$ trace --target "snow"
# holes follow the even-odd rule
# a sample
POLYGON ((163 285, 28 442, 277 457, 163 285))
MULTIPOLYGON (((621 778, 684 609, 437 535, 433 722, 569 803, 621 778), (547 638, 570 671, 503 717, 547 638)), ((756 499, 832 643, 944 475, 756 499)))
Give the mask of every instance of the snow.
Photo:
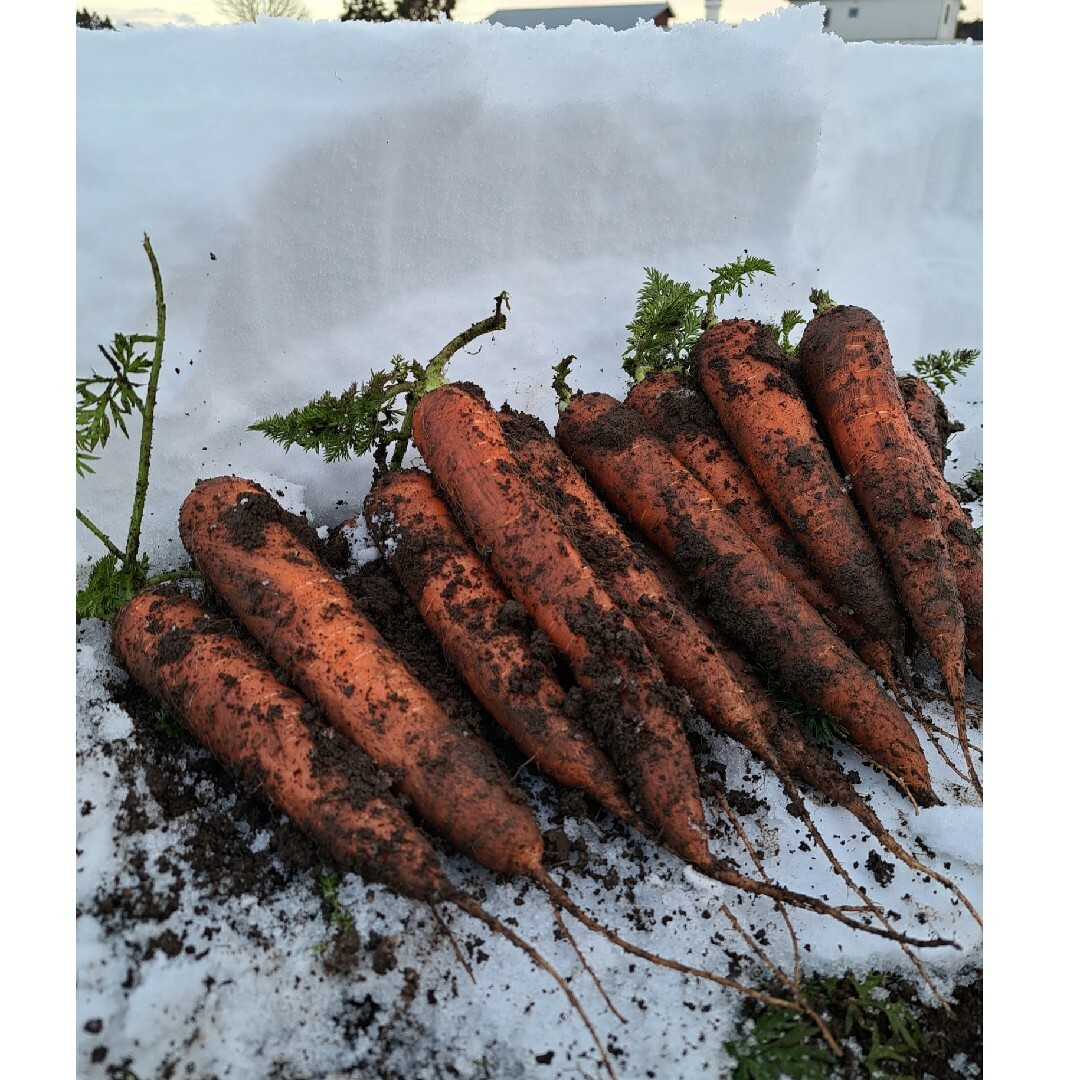
MULTIPOLYGON (((328 464, 246 430, 252 421, 363 379, 397 352, 425 360, 509 292, 509 325, 450 370, 553 425, 550 366, 572 352, 574 385, 620 393, 625 330, 646 265, 695 283, 744 250, 772 260, 778 270, 724 310, 763 319, 806 302, 813 286, 876 311, 901 372, 923 353, 982 345, 982 48, 847 44, 820 32, 821 9, 785 10, 736 27, 703 23, 615 32, 583 24, 544 32, 471 25, 297 23, 79 34, 77 42, 77 355, 80 374, 102 362, 96 346, 120 332, 153 330, 153 294, 141 236, 150 235, 165 279, 168 326, 144 544, 158 569, 181 563, 176 511, 197 478, 233 471, 265 484, 323 528, 357 512, 371 463, 328 464)), ((276 1062, 284 1076, 364 1075, 379 1025, 394 1016, 388 1062, 409 1076, 474 1075, 483 1060, 494 1077, 599 1076, 597 1053, 556 987, 507 944, 462 915, 446 915, 459 941, 476 937, 487 955, 470 983, 427 910, 346 875, 338 897, 362 928, 400 936, 397 969, 345 980, 324 974, 314 951, 329 935, 312 882, 293 881, 270 903, 205 898, 189 882, 167 920, 111 938, 90 910, 93 895, 121 872, 124 843, 112 825, 124 799, 106 751, 130 737, 131 723, 104 688, 118 678, 103 626, 90 622, 77 629, 78 799, 96 808, 77 822, 78 1075, 98 1076, 90 1056, 100 1043, 144 1080, 178 1061, 181 1075, 260 1080, 276 1062), (166 928, 194 941, 212 927, 212 948, 141 961, 136 985, 122 989, 126 967, 166 928), (419 971, 420 991, 405 1017, 395 1015, 406 968, 419 971), (329 1018, 355 1012, 349 1039, 329 1018), (422 1065, 437 1046, 444 1073, 422 1065), (361 1024, 373 1005, 380 1023, 361 1024)), ((630 1025, 605 1011, 538 892, 448 859, 454 878, 484 887, 485 902, 573 979, 605 1041, 616 1041, 620 1077, 723 1075, 740 1000, 714 986, 636 963, 584 930, 574 934, 630 1025)), ((790 966, 790 943, 768 904, 735 896, 659 853, 637 857, 579 823, 596 863, 635 877, 635 907, 653 912, 646 928, 633 928, 621 893, 582 889, 590 912, 654 951, 726 972, 726 949, 745 951, 718 914, 722 900, 768 936, 775 961, 790 966), (701 934, 705 909, 717 934, 701 934)), ((962 948, 923 953, 943 987, 982 956, 979 928, 942 888, 900 867, 887 888, 866 872, 866 833, 835 808, 814 805, 814 819, 862 885, 919 931, 954 938, 962 948)), ((927 755, 947 805, 915 814, 856 757, 849 759, 883 819, 907 845, 918 835, 977 906, 982 904, 982 813, 931 749, 927 755)), ((786 814, 781 789, 733 748, 710 743, 730 777, 767 804, 748 825, 772 875, 791 887, 839 899, 843 889, 819 855, 798 850, 805 828, 786 814)), ((808 970, 912 969, 893 945, 804 913, 791 912, 808 970)), ((118 440, 76 493, 78 506, 114 537, 125 535, 135 448, 118 440)), ((982 462, 982 361, 944 396, 967 430, 952 439, 951 479, 982 462)), ((160 821, 142 837, 148 866, 182 841, 183 823, 160 821)), ((95 538, 79 530, 77 567, 101 554, 95 538)), ((362 536, 352 539, 358 562, 372 553, 362 536)), ((264 832, 250 837, 254 851, 271 845, 264 832)))

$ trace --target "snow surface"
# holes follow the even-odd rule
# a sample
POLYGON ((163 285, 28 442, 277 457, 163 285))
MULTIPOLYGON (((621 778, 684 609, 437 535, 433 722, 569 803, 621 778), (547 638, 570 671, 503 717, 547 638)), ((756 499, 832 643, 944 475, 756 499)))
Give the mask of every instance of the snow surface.
MULTIPOLYGON (((778 268, 725 311, 765 319, 807 303, 812 286, 873 310, 883 321, 899 371, 928 351, 982 345, 982 49, 972 46, 847 45, 820 31, 821 9, 787 10, 735 28, 703 23, 617 33, 584 24, 547 32, 464 25, 294 23, 77 35, 77 349, 80 374, 102 363, 96 346, 116 333, 153 330, 153 296, 141 235, 150 234, 165 282, 169 318, 144 545, 158 569, 182 563, 175 513, 197 478, 233 471, 271 486, 323 527, 356 513, 371 473, 367 461, 331 465, 247 431, 252 421, 363 379, 397 352, 424 360, 509 292, 509 327, 453 363, 450 374, 482 383, 489 396, 555 422, 550 366, 572 352, 576 386, 620 393, 625 330, 646 265, 696 283, 746 248, 778 268)), ((365 1032, 350 1043, 329 1021, 358 988, 324 976, 312 950, 327 934, 316 891, 300 882, 272 904, 206 902, 189 888, 167 926, 191 934, 202 918, 219 929, 208 954, 144 961, 137 986, 120 991, 129 954, 147 942, 109 938, 87 909, 96 890, 115 879, 123 849, 111 824, 126 794, 114 781, 105 748, 129 734, 130 721, 103 689, 116 672, 101 625, 78 628, 78 799, 98 808, 78 821, 78 1075, 101 1075, 89 1056, 100 1042, 144 1080, 179 1061, 178 1075, 260 1080, 276 1062, 287 1077, 361 1075, 373 1049, 365 1032), (262 947, 249 942, 253 924, 267 933, 262 947)), ((492 1076, 599 1076, 596 1050, 552 983, 500 940, 458 915, 454 932, 481 937, 489 957, 470 984, 425 910, 347 876, 339 897, 362 926, 401 934, 398 968, 360 987, 391 1012, 406 966, 421 972, 421 987, 393 1060, 406 1076, 452 1075, 416 1069, 428 1047, 468 1077, 486 1060, 492 1076), (424 979, 457 970, 459 995, 425 1005, 424 979)), ((713 986, 630 962, 594 935, 576 934, 630 1025, 608 1014, 565 943, 553 939, 550 909, 536 891, 490 879, 461 861, 450 864, 458 880, 483 883, 488 910, 518 919, 518 929, 574 980, 605 1040, 615 1039, 619 1076, 722 1076, 741 1001, 713 986)), ((700 912, 726 900, 768 937, 775 961, 790 967, 790 946, 769 905, 740 899, 656 853, 634 892, 654 920, 637 932, 614 893, 581 896, 592 912, 655 951, 724 969, 736 939, 716 921, 724 944, 701 936, 700 912)), ((943 892, 900 867, 888 889, 866 874, 864 832, 831 807, 814 807, 815 820, 868 890, 917 930, 954 937, 962 948, 923 955, 943 984, 982 956, 979 929, 943 892)), ((935 780, 948 805, 914 814, 853 757, 879 813, 904 841, 921 836, 971 899, 981 907, 981 812, 931 750, 935 780)), ((799 851, 803 828, 785 813, 779 787, 728 746, 713 748, 747 790, 768 800, 752 824, 772 876, 802 891, 842 892, 819 855, 799 851)), ((794 912, 807 970, 912 969, 894 946, 794 912)), ((125 535, 135 448, 118 440, 77 494, 78 506, 114 537, 125 535)), ((981 462, 981 362, 945 398, 967 430, 953 439, 952 479, 981 462)), ((636 875, 639 865, 581 823, 595 859, 636 875)), ((181 839, 165 821, 145 836, 147 864, 181 839)), ((101 553, 85 529, 76 548, 79 568, 101 553)))

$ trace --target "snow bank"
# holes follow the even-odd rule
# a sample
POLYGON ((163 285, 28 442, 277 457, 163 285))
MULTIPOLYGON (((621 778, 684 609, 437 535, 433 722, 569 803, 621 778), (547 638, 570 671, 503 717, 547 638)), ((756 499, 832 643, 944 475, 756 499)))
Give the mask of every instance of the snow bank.
MULTIPOLYGON (((806 302, 813 285, 873 309, 884 322, 899 367, 942 347, 981 346, 981 50, 975 47, 847 46, 820 31, 820 10, 802 8, 731 27, 706 23, 618 32, 584 24, 551 31, 522 31, 484 25, 300 24, 285 19, 246 26, 78 35, 78 355, 80 372, 101 362, 95 346, 115 333, 152 328, 152 291, 141 239, 148 232, 163 270, 169 315, 148 536, 158 558, 176 561, 175 510, 197 477, 229 471, 275 475, 301 485, 320 523, 336 522, 357 508, 371 472, 362 462, 328 466, 295 450, 290 456, 246 427, 255 420, 363 379, 397 352, 425 360, 468 324, 490 313, 494 295, 511 294, 510 324, 473 359, 459 356, 451 372, 481 381, 490 397, 553 419, 550 366, 573 352, 580 387, 619 391, 626 325, 647 264, 694 283, 745 249, 774 261, 779 273, 731 309, 766 318, 806 302)), ((78 487, 78 504, 112 534, 124 532, 134 448, 117 446, 109 467, 78 487)), ((954 443, 958 471, 980 460, 981 374, 976 367, 948 401, 970 429, 954 443)), ((96 540, 81 532, 79 557, 97 555, 96 540)))

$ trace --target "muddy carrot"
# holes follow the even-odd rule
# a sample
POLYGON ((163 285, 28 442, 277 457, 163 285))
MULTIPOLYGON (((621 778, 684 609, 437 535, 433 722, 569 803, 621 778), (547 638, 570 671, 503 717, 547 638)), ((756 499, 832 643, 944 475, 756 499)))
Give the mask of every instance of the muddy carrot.
POLYGON ((167 590, 141 592, 122 609, 113 624, 114 646, 122 664, 142 687, 168 705, 197 739, 242 780, 252 783, 345 870, 384 884, 400 894, 435 905, 444 901, 458 907, 516 945, 554 979, 588 1030, 608 1075, 615 1077, 606 1050, 586 1012, 568 983, 537 950, 473 899, 457 890, 444 874, 435 851, 391 791, 391 783, 355 745, 328 726, 318 710, 276 678, 267 662, 233 629, 232 623, 178 591, 167 590))
POLYGON ((670 370, 650 375, 634 386, 626 396, 626 404, 638 411, 679 461, 691 471, 748 536, 837 631, 843 640, 888 683, 891 689, 896 690, 889 645, 867 633, 857 619, 836 600, 807 566, 801 549, 724 432, 710 403, 687 376, 670 370))
POLYGON ((914 627, 940 668, 953 709, 973 786, 981 790, 966 738, 965 703, 965 617, 941 513, 936 469, 925 446, 913 432, 896 377, 887 340, 880 322, 866 309, 845 305, 821 307, 803 333, 799 348, 799 373, 844 470, 850 478, 853 493, 887 561, 901 601, 914 627))
POLYGON ((936 804, 925 757, 914 732, 897 704, 885 694, 867 667, 850 651, 812 607, 744 535, 696 478, 677 461, 636 412, 606 394, 583 394, 572 399, 560 418, 555 435, 571 459, 581 467, 610 504, 634 523, 685 573, 697 580, 710 598, 710 614, 724 632, 804 699, 832 713, 845 728, 853 742, 924 805, 936 804))
POLYGON ((885 565, 843 484, 800 388, 789 371, 790 360, 777 344, 770 330, 761 323, 738 319, 718 322, 701 334, 691 353, 692 375, 712 405, 725 432, 831 594, 850 607, 866 630, 888 643, 898 664, 903 664, 902 622, 899 608, 885 565))
POLYGON ((612 763, 566 700, 566 693, 536 645, 524 610, 516 603, 470 541, 439 494, 431 475, 412 468, 386 473, 376 483, 363 509, 370 532, 452 665, 484 707, 538 769, 563 786, 584 791, 599 804, 630 824, 645 825, 631 807, 612 763))
MULTIPOLYGON (((982 542, 951 486, 934 475, 933 482, 943 520, 945 537, 953 563, 965 616, 965 633, 968 667, 977 678, 982 679, 982 542)), ((943 401, 923 378, 905 374, 898 379, 906 410, 913 429, 927 448, 936 473, 942 478, 948 451, 945 443, 951 435, 964 429, 964 424, 950 419, 943 401)))

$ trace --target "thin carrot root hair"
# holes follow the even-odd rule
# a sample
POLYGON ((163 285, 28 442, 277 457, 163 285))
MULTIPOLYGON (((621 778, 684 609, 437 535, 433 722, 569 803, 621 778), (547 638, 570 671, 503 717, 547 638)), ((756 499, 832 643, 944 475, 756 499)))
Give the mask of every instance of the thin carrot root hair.
POLYGON ((428 906, 437 924, 449 941, 456 957, 475 986, 476 978, 471 966, 462 952, 452 929, 442 916, 434 901, 429 901, 428 906))
POLYGON ((742 873, 730 869, 714 859, 710 865, 692 864, 693 869, 713 880, 745 892, 781 901, 795 907, 833 918, 850 928, 891 940, 897 943, 921 948, 949 946, 960 948, 954 940, 943 938, 915 938, 892 927, 883 927, 859 922, 848 913, 871 913, 873 907, 868 903, 857 905, 832 905, 815 897, 800 893, 766 882, 761 882, 742 873))
MULTIPOLYGON (((910 701, 910 712, 926 733, 931 744, 943 762, 961 781, 970 782, 971 777, 961 769, 941 745, 938 735, 959 744, 960 737, 958 732, 950 731, 936 724, 925 715, 913 694, 910 701)), ((981 753, 981 748, 975 747, 976 751, 981 753)))
POLYGON ((590 976, 605 1002, 609 1010, 621 1023, 626 1024, 627 1020, 614 1005, 594 970, 582 953, 577 941, 570 932, 563 919, 561 909, 549 897, 554 917, 561 933, 566 937, 583 967, 590 976))
POLYGON ((533 879, 538 886, 546 892, 553 904, 564 910, 588 929, 600 935, 620 949, 649 963, 687 975, 706 980, 736 991, 760 1003, 803 1013, 804 1008, 791 1001, 745 985, 734 979, 718 975, 651 952, 624 939, 599 922, 582 909, 555 881, 545 874, 538 874, 533 879))
POLYGON ((968 778, 981 799, 983 796, 983 789, 972 757, 968 734, 965 702, 959 701, 953 705, 959 743, 964 760, 968 770, 968 778))
POLYGON ((891 854, 917 873, 929 876, 955 895, 959 902, 966 908, 981 929, 983 922, 982 918, 973 904, 953 880, 925 864, 906 849, 884 825, 870 806, 865 806, 863 814, 857 815, 857 818, 885 848, 891 854))
MULTIPOLYGON (((722 791, 716 790, 715 795, 729 821, 749 855, 762 880, 769 882, 769 878, 739 819, 722 791)), ((793 970, 790 983, 793 993, 797 994, 801 975, 801 964, 799 954, 799 945, 796 933, 786 910, 781 902, 775 901, 776 909, 786 926, 792 943, 793 961, 793 970)), ((725 903, 722 910, 738 931, 742 933, 756 953, 761 956, 755 942, 743 929, 725 903)), ((771 962, 765 961, 771 966, 771 962)))
POLYGON ((615 1080, 615 1073, 605 1048, 593 1024, 581 1003, 563 976, 529 943, 472 899, 464 894, 454 894, 447 901, 485 924, 490 929, 505 938, 528 955, 535 965, 543 970, 555 981, 587 1029, 597 1050, 606 1073, 615 1080))
MULTIPOLYGON (((843 865, 821 835, 812 818, 790 773, 774 756, 767 764, 777 776, 802 822, 834 871, 852 891, 865 897, 843 865)), ((759 873, 765 879, 766 874, 733 809, 722 793, 718 792, 717 797, 723 810, 742 839, 759 873)), ((900 941, 900 947, 946 1011, 951 1011, 947 1001, 939 991, 929 973, 908 944, 900 941)), ((777 908, 787 925, 795 947, 795 963, 793 993, 798 993, 798 955, 796 935, 785 910, 778 901, 777 908)), ((866 897, 869 910, 884 928, 892 929, 893 925, 880 906, 866 897)), ((959 892, 954 884, 953 890, 959 892)))

